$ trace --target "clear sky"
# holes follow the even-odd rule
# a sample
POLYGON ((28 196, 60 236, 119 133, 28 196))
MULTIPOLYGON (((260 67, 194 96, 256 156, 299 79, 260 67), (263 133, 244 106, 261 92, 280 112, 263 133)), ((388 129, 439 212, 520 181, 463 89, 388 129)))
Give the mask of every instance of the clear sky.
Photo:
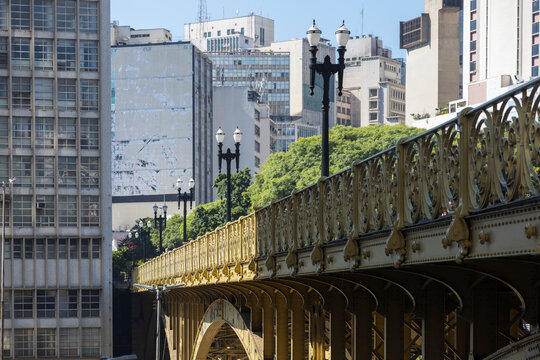
MULTIPOLYGON (((323 33, 323 37, 329 39, 335 45, 335 31, 344 19, 352 35, 357 36, 364 34, 372 34, 383 39, 384 46, 392 49, 394 57, 405 57, 405 51, 399 49, 399 21, 409 20, 420 15, 423 10, 424 0, 344 0, 340 1, 306 0, 206 0, 207 15, 210 20, 240 16, 249 15, 251 12, 275 20, 275 41, 304 37, 314 18, 323 33), (362 27, 362 8, 364 14, 362 27)), ((129 25, 134 28, 167 28, 172 32, 174 41, 184 40, 183 24, 197 22, 198 16, 198 0, 111 0, 111 20, 117 20, 122 25, 129 25)))

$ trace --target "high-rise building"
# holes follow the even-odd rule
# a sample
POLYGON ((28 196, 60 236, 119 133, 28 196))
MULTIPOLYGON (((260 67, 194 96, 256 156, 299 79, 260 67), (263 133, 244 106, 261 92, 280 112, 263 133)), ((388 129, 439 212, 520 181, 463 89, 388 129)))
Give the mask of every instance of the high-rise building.
POLYGON ((406 78, 406 120, 414 125, 413 119, 422 117, 426 114, 433 116, 450 102, 461 98, 461 65, 460 60, 461 50, 461 32, 462 0, 425 0, 425 12, 416 18, 400 23, 400 47, 407 50, 406 63, 407 67, 406 78))
MULTIPOLYGON (((113 162, 113 229, 130 228, 138 217, 153 216, 153 203, 176 202, 177 196, 176 181, 179 177, 187 184, 191 176, 195 181, 195 201, 202 204, 213 200, 212 162, 214 158, 212 150, 214 136, 212 124, 212 65, 206 56, 190 43, 184 42, 116 46, 112 48, 112 110, 113 132, 112 150, 113 162)), ((169 206, 168 215, 183 211, 175 206, 169 206)))
POLYGON ((110 0, 0 0, 0 180, 16 177, 6 199, 7 211, 5 253, 5 301, 4 358, 98 358, 112 355, 111 168, 109 18, 110 0))
POLYGON ((110 28, 111 46, 122 45, 130 45, 143 44, 172 42, 172 35, 169 30, 163 28, 151 29, 134 29, 129 26, 121 26, 116 22, 112 22, 110 28))

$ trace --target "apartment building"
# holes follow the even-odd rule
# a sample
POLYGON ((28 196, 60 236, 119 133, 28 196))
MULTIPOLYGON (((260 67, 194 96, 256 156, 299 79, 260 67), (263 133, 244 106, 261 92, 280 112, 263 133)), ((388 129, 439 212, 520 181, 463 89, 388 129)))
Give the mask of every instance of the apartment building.
POLYGON ((112 355, 112 341, 111 178, 109 17, 110 2, 106 0, 0 0, 0 180, 16 177, 6 199, 5 289, 4 358, 95 358, 112 355))

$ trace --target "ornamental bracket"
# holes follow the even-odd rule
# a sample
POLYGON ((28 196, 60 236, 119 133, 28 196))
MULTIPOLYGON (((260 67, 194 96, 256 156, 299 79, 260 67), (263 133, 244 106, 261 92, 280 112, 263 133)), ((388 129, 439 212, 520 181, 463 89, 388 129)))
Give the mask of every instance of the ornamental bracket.
POLYGON ((400 222, 399 217, 394 223, 392 227, 392 231, 389 237, 386 242, 385 255, 389 256, 393 253, 395 253, 394 263, 394 267, 397 268, 406 260, 406 256, 407 252, 405 239, 403 234, 399 227, 400 222))
POLYGON ((462 213, 463 209, 461 205, 456 209, 455 215, 449 227, 446 232, 446 237, 442 241, 443 247, 446 248, 454 242, 458 244, 459 249, 456 255, 456 263, 461 264, 463 260, 469 253, 472 244, 469 237, 469 228, 467 223, 462 213))

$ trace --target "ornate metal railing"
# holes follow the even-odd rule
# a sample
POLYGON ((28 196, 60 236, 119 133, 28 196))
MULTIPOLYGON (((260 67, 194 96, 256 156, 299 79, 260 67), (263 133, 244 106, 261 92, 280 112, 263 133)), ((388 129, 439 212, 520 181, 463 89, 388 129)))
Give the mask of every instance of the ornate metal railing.
POLYGON ((401 230, 407 226, 452 215, 452 224, 443 243, 444 247, 456 242, 459 246, 458 262, 466 256, 470 246, 466 231, 460 228, 465 216, 488 207, 536 196, 540 193, 539 170, 540 165, 539 78, 477 107, 464 109, 458 117, 415 137, 398 141, 397 145, 362 161, 355 161, 351 167, 328 178, 322 178, 315 184, 274 203, 142 265, 134 275, 141 282, 148 283, 160 279, 180 278, 184 281, 209 272, 226 271, 259 258, 266 258, 266 268, 275 270, 274 254, 288 253, 287 264, 293 271, 297 268, 296 251, 310 247, 313 264, 324 268, 323 244, 339 240, 347 240, 344 254, 347 259, 360 260, 357 239, 365 234, 386 229, 392 230, 387 242, 387 254, 394 254, 398 265, 405 260, 405 245, 401 230))

